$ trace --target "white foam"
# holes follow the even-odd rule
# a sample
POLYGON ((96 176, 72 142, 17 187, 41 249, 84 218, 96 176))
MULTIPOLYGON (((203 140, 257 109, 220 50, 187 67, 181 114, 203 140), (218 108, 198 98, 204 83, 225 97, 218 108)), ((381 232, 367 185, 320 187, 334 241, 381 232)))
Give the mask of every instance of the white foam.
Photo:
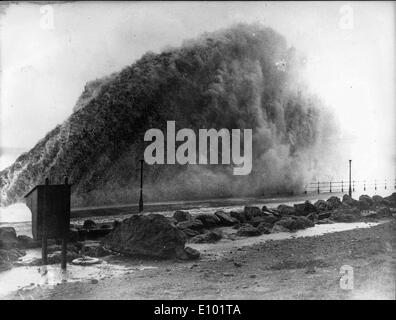
POLYGON ((3 223, 8 222, 6 223, 15 222, 22 222, 31 221, 31 212, 29 208, 23 203, 18 203, 5 207, 0 207, 0 223, 3 223))

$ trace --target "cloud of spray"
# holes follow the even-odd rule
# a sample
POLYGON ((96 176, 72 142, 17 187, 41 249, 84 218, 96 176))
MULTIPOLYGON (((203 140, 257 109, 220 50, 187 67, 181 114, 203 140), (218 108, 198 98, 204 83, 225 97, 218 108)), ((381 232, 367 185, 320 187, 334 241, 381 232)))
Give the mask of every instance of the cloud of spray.
POLYGON ((45 176, 52 176, 52 183, 61 182, 64 175, 68 175, 73 183, 73 204, 78 205, 113 203, 135 201, 139 193, 139 161, 142 157, 144 148, 143 137, 146 130, 153 128, 165 129, 167 120, 176 120, 176 129, 191 128, 196 132, 202 128, 253 129, 253 168, 250 176, 233 176, 232 166, 216 165, 165 165, 148 167, 145 171, 145 199, 152 200, 200 198, 227 196, 260 195, 275 192, 299 191, 319 172, 329 171, 329 176, 335 175, 335 144, 337 132, 334 120, 318 98, 308 95, 301 71, 304 66, 304 60, 294 49, 288 47, 283 37, 271 29, 258 25, 237 25, 230 28, 202 35, 199 39, 186 41, 181 48, 170 48, 159 54, 147 53, 133 65, 102 80, 97 80, 87 85, 72 114, 63 124, 55 128, 30 151, 22 156, 10 167, 0 173, 0 185, 2 189, 2 197, 7 203, 18 200, 31 187, 43 181, 45 176))
POLYGON ((210 96, 209 120, 215 128, 253 128, 254 135, 253 150, 253 171, 249 177, 237 177, 232 175, 229 168, 222 166, 202 166, 191 165, 178 168, 166 179, 160 179, 146 187, 145 195, 149 198, 193 198, 200 197, 262 195, 270 193, 278 193, 302 191, 305 185, 319 176, 326 177, 329 181, 338 176, 338 161, 341 156, 337 125, 332 115, 317 97, 308 95, 302 73, 304 66, 304 57, 298 57, 295 48, 287 48, 283 38, 271 30, 255 26, 238 25, 230 30, 207 35, 196 41, 186 42, 185 48, 200 46, 204 47, 207 42, 223 41, 231 34, 237 49, 229 58, 225 57, 216 72, 214 78, 207 91, 210 96), (259 39, 264 46, 258 50, 254 41, 250 44, 251 37, 259 39), (222 120, 215 121, 218 115, 222 120))

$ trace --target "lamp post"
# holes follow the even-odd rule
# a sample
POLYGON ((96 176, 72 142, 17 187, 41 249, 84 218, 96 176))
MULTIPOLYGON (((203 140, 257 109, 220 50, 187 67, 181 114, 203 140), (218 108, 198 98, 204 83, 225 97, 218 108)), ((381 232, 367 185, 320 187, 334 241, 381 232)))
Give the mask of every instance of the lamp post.
POLYGON ((352 193, 351 178, 351 164, 352 160, 349 160, 349 196, 352 197, 352 193))

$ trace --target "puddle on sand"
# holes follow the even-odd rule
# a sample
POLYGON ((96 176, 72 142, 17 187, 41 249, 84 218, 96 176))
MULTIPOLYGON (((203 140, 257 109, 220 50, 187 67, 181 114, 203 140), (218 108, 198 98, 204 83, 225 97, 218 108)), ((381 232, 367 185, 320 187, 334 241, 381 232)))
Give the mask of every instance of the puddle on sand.
POLYGON ((233 248, 248 246, 273 240, 277 240, 290 239, 302 237, 309 237, 322 235, 328 233, 350 230, 360 228, 369 228, 387 221, 383 221, 381 222, 367 222, 345 223, 340 223, 316 225, 313 227, 291 233, 287 232, 282 232, 270 234, 266 234, 254 237, 242 238, 236 238, 232 240, 228 238, 229 235, 238 231, 230 227, 221 228, 225 237, 218 242, 209 244, 189 243, 186 245, 202 252, 211 253, 215 252, 219 255, 222 255, 221 251, 226 251, 233 248))
MULTIPOLYGON (((110 263, 105 261, 100 261, 102 263, 88 266, 81 266, 73 265, 69 263, 66 271, 62 271, 59 264, 44 266, 20 266, 0 273, 0 299, 14 292, 19 291, 30 290, 36 287, 41 287, 50 289, 61 283, 90 281, 95 280, 99 280, 110 277, 115 277, 137 271, 157 268, 152 266, 139 265, 131 267, 124 266, 110 263)), ((18 260, 21 262, 28 262, 37 257, 41 257, 41 250, 28 250, 27 255, 18 260)))

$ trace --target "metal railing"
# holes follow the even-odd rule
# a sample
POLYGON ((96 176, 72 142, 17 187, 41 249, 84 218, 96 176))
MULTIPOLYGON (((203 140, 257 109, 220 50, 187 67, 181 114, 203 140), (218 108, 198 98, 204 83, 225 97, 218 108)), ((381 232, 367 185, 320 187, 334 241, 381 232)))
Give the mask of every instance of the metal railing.
MULTIPOLYGON (((349 188, 349 180, 342 180, 340 181, 318 181, 309 183, 305 186, 304 191, 305 194, 312 193, 318 193, 348 192, 349 188)), ((365 191, 370 190, 396 190, 396 179, 386 179, 384 180, 352 180, 351 183, 352 191, 359 190, 365 191)))

